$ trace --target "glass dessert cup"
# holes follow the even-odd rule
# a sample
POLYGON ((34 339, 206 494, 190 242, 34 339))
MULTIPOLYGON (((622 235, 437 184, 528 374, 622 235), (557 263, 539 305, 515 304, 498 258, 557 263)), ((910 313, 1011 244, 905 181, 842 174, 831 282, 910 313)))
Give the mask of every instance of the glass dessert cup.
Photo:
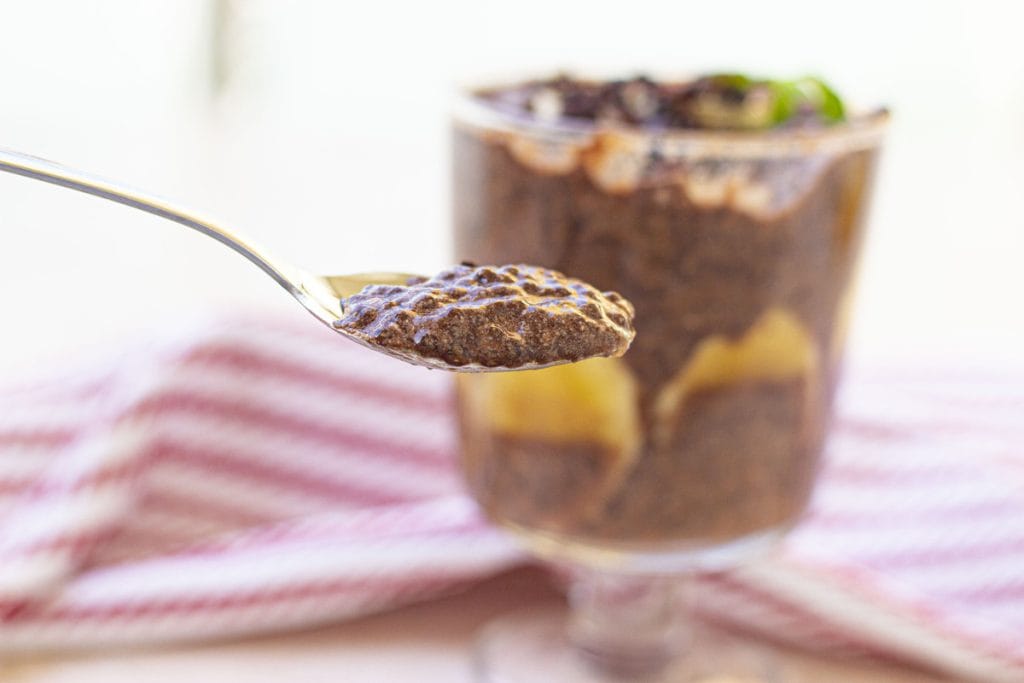
POLYGON ((700 570, 730 569, 767 551, 797 522, 809 499, 837 388, 853 283, 877 158, 888 114, 861 115, 836 126, 748 132, 653 130, 565 121, 542 122, 465 95, 456 106, 454 134, 454 218, 456 257, 479 263, 538 263, 620 293, 635 304, 637 337, 626 355, 536 371, 459 377, 457 387, 464 473, 470 491, 491 519, 511 531, 534 556, 568 569, 570 614, 566 624, 535 616, 491 627, 481 642, 479 672, 486 681, 675 680, 777 680, 766 660, 693 629, 679 598, 684 577, 700 570))

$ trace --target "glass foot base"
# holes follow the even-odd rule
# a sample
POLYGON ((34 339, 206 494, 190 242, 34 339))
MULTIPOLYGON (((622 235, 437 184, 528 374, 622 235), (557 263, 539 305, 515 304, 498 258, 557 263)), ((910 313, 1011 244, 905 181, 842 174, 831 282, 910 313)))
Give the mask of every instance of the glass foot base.
POLYGON ((785 683, 777 658, 770 650, 740 640, 699 624, 691 624, 689 633, 680 635, 677 656, 666 665, 652 664, 659 670, 618 675, 602 671, 599 662, 590 661, 568 642, 565 610, 546 609, 522 612, 498 619, 484 628, 476 645, 473 664, 475 680, 480 683, 660 683, 785 683))

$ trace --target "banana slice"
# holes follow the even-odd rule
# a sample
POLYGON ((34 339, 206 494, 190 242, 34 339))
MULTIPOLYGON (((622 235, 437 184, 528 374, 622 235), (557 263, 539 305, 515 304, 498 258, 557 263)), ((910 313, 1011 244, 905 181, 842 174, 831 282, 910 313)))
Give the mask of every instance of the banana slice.
POLYGON ((854 287, 850 284, 841 295, 836 311, 829 352, 829 362, 833 368, 838 366, 842 359, 849 330, 855 295, 854 287))
MULTIPOLYGON (((636 379, 623 361, 615 358, 595 358, 577 363, 532 371, 458 376, 460 399, 464 422, 470 430, 487 432, 496 436, 570 446, 594 444, 595 457, 602 457, 600 480, 587 491, 566 491, 566 499, 573 503, 564 515, 578 521, 588 515, 618 487, 630 471, 639 453, 642 440, 636 379)), ((493 454, 468 454, 472 457, 500 457, 493 454)))
POLYGON ((594 136, 593 144, 581 154, 582 164, 591 181, 608 194, 622 194, 631 192, 639 186, 646 170, 652 146, 650 141, 641 136, 631 135, 610 131, 602 131, 594 136))
MULTIPOLYGON (((773 308, 766 311, 739 340, 733 341, 726 337, 717 335, 708 338, 699 345, 689 361, 658 395, 654 407, 655 420, 654 441, 662 446, 669 442, 686 398, 699 390, 733 385, 753 381, 779 381, 797 378, 807 378, 809 389, 815 386, 814 379, 819 367, 819 355, 813 338, 794 315, 782 309, 773 308)), ((808 391, 809 402, 814 399, 813 391, 808 391)))
POLYGON ((524 135, 511 134, 507 139, 506 144, 511 155, 520 163, 541 174, 548 175, 566 175, 574 171, 579 167, 581 147, 568 141, 538 138, 534 138, 524 135))
POLYGON ((511 373, 489 373, 459 378, 465 409, 472 412, 470 419, 479 424, 485 424, 491 431, 505 436, 524 437, 556 442, 596 441, 618 450, 632 450, 631 446, 639 440, 639 419, 636 399, 637 391, 635 379, 623 362, 614 358, 595 358, 584 361, 545 369, 511 373))

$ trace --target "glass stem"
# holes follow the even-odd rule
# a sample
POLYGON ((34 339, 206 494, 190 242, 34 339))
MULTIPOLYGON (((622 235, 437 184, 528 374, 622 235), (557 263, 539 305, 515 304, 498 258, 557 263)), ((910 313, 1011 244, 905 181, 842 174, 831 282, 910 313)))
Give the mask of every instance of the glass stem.
POLYGON ((645 576, 627 576, 594 572, 583 572, 575 576, 569 590, 570 614, 569 635, 574 645, 586 661, 605 675, 627 680, 657 673, 680 655, 680 647, 687 639, 685 613, 681 599, 683 585, 679 577, 645 576))

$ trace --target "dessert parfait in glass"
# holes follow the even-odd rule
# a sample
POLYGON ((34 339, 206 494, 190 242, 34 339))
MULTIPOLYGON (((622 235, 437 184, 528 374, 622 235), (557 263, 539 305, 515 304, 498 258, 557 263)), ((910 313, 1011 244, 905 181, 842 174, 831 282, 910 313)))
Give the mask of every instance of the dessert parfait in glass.
POLYGON ((888 114, 884 110, 852 112, 821 79, 780 81, 721 74, 659 83, 646 78, 598 81, 563 76, 467 90, 457 102, 454 124, 454 223, 456 258, 481 263, 537 263, 620 293, 635 306, 636 339, 624 355, 534 371, 459 376, 458 395, 463 466, 469 489, 491 519, 510 530, 538 557, 573 568, 568 639, 590 668, 552 646, 556 625, 531 622, 493 629, 484 646, 481 674, 485 680, 589 680, 614 674, 627 680, 700 680, 694 649, 685 647, 686 615, 675 606, 679 578, 699 569, 728 569, 771 547, 799 518, 809 499, 830 418, 872 183, 888 114))

